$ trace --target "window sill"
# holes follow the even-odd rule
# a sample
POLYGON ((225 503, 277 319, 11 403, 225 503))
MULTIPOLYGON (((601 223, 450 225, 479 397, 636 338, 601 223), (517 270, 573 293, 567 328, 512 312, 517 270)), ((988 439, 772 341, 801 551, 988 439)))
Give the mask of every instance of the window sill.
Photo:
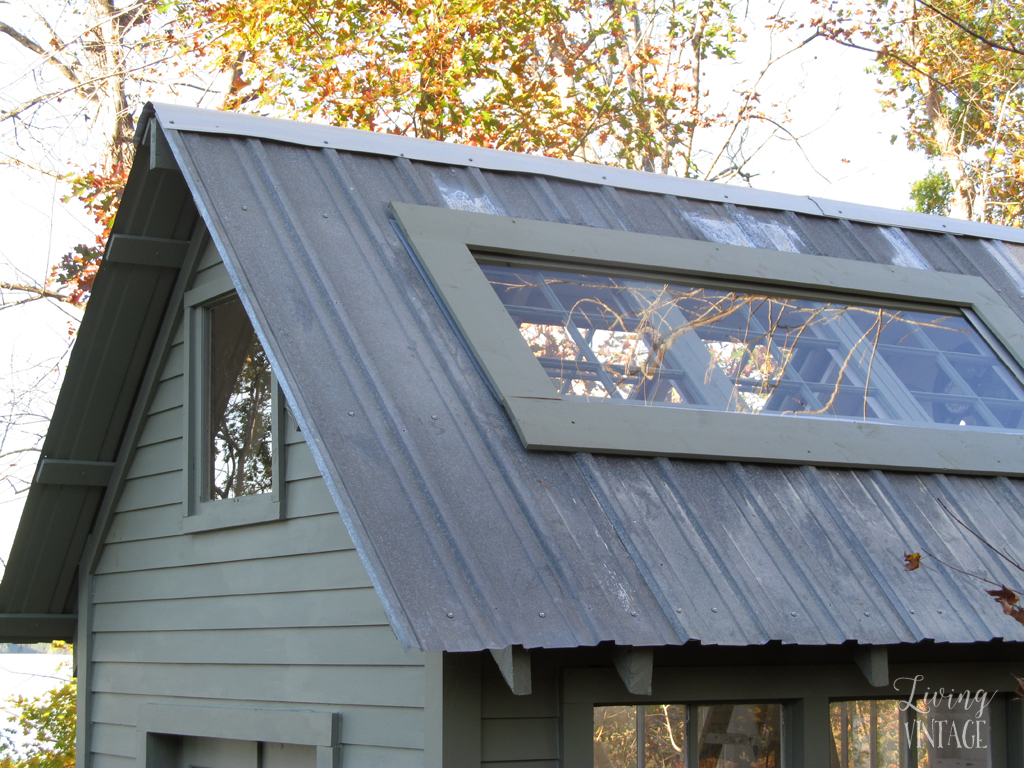
POLYGON ((183 518, 183 532, 190 533, 208 531, 278 521, 283 519, 281 503, 272 499, 271 493, 253 496, 204 502, 198 505, 197 513, 183 518))

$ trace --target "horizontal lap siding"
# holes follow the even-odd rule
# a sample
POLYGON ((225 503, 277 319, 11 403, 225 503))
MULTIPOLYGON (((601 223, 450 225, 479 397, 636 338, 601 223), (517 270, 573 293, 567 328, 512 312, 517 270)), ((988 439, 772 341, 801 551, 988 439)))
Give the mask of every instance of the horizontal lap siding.
MULTIPOLYGON (((137 713, 147 702, 341 711, 345 767, 422 765, 424 680, 421 653, 404 650, 397 641, 301 433, 289 418, 284 456, 288 521, 183 535, 184 342, 180 327, 160 377, 97 569, 94 585, 91 685, 92 766, 120 768, 135 764, 137 713)), ((197 284, 211 280, 224 267, 206 258, 197 284)))
POLYGON ((558 760, 558 706, 557 676, 549 670, 534 668, 532 678, 532 695, 522 697, 513 695, 494 664, 484 655, 481 693, 481 757, 483 765, 494 768, 556 768, 558 760))

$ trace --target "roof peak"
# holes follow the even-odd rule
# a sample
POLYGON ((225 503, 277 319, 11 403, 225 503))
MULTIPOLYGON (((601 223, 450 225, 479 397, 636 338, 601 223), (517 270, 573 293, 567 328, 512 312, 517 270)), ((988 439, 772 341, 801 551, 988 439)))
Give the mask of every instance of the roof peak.
POLYGON ((928 214, 894 210, 810 196, 802 196, 562 159, 348 128, 151 102, 144 107, 135 140, 141 141, 150 118, 156 116, 162 128, 169 130, 253 137, 310 147, 321 147, 503 172, 524 173, 643 192, 664 194, 704 201, 802 213, 808 215, 916 230, 969 236, 1024 244, 1024 230, 1013 227, 962 220, 928 214))

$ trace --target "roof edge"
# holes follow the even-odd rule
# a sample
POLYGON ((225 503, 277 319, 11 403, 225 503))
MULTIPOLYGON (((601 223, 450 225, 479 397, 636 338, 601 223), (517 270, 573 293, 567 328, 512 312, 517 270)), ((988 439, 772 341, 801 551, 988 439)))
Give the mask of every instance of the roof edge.
POLYGON ((803 196, 529 154, 340 127, 151 102, 145 106, 138 122, 135 143, 140 143, 150 118, 156 116, 164 130, 244 136, 311 147, 322 147, 504 172, 525 173, 644 192, 665 194, 713 202, 787 211, 828 218, 843 219, 862 223, 968 236, 1024 244, 1024 229, 808 196, 803 196))

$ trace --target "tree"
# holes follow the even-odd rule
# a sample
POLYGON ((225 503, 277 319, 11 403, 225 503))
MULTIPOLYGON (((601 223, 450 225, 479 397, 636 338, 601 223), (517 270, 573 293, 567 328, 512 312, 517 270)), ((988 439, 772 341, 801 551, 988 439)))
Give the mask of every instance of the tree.
POLYGON ((0 736, 0 768, 75 768, 76 708, 77 682, 68 681, 39 697, 29 698, 18 696, 10 700, 17 725, 16 729, 6 729, 0 736), (19 749, 13 738, 18 730, 27 741, 24 749, 19 749))
MULTIPOLYGON (((416 0, 412 2, 333 0, 302 0, 284 5, 252 0, 219 0, 179 5, 178 39, 234 73, 226 107, 251 110, 271 107, 288 116, 364 128, 717 180, 741 179, 752 156, 767 137, 783 130, 784 109, 775 114, 759 103, 758 85, 772 65, 787 54, 771 56, 755 80, 737 84, 730 94, 711 96, 704 78, 709 61, 734 58, 744 38, 732 0, 596 2, 589 0, 529 0, 511 4, 485 0, 416 0), (769 129, 750 145, 752 127, 759 122, 769 129)), ((774 15, 764 22, 773 34, 790 28, 789 21, 774 15)))
POLYGON ((822 22, 825 33, 843 44, 875 51, 884 102, 891 108, 905 110, 908 118, 906 137, 909 147, 934 157, 938 168, 915 186, 913 197, 917 211, 948 214, 954 217, 1021 226, 1024 222, 1024 54, 1019 42, 1024 36, 1024 7, 1017 3, 976 0, 884 0, 866 9, 842 0, 823 1, 830 19, 822 22))

